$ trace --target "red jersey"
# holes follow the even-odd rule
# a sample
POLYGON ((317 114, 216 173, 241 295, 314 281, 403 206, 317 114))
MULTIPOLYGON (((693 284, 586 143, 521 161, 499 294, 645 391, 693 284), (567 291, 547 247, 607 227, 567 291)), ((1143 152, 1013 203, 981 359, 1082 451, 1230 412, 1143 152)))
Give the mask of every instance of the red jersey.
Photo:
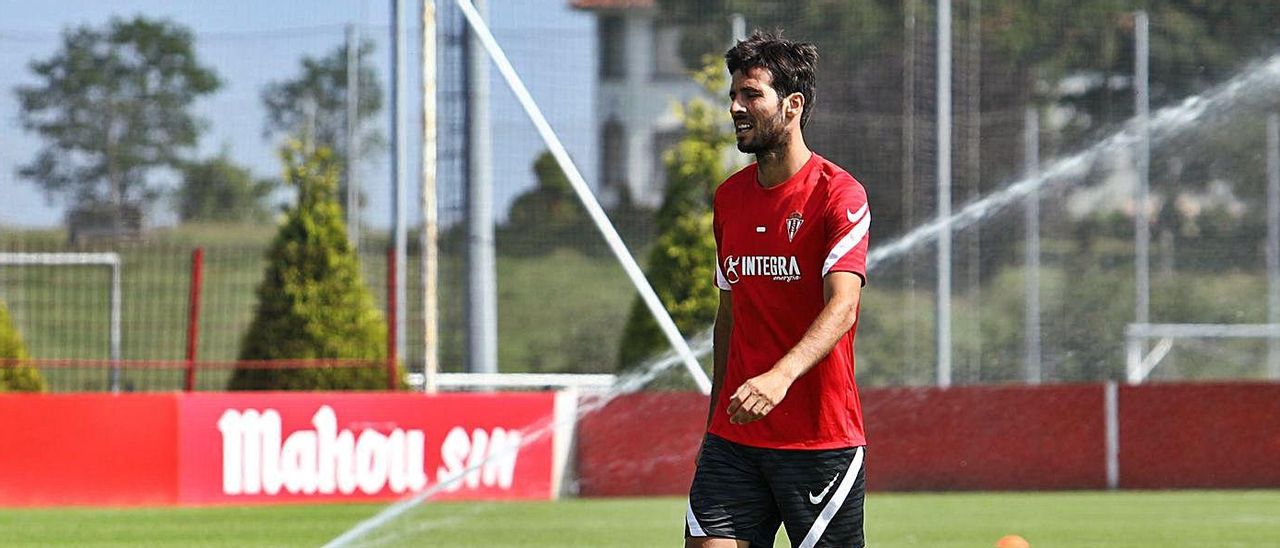
POLYGON ((757 165, 753 163, 730 177, 716 191, 713 207, 718 260, 716 279, 718 288, 732 291, 732 328, 727 368, 708 432, 742 445, 786 449, 828 449, 866 445, 861 407, 855 383, 854 342, 857 323, 840 339, 829 354, 792 384, 782 402, 762 419, 743 425, 732 425, 726 412, 731 397, 744 381, 765 372, 797 344, 825 305, 823 278, 831 271, 853 272, 865 278, 870 218, 864 188, 850 174, 815 153, 798 172, 782 184, 766 189, 757 182, 757 165))

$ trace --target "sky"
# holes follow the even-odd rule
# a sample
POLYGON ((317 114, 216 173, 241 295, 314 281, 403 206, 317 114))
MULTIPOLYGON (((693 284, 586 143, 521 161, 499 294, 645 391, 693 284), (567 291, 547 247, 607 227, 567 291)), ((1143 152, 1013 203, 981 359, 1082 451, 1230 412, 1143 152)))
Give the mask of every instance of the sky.
MULTIPOLYGON (((224 150, 259 176, 278 176, 277 142, 264 139, 262 132, 265 113, 259 97, 264 84, 297 76, 302 56, 320 57, 343 43, 346 23, 357 23, 362 35, 378 42, 374 56, 387 97, 378 128, 390 135, 390 0, 202 0, 60 0, 56 2, 0 0, 0 123, 0 226, 52 227, 62 223, 62 203, 50 204, 36 184, 19 178, 16 170, 36 156, 43 141, 22 129, 14 86, 37 82, 27 66, 32 60, 49 58, 61 47, 61 30, 78 25, 104 26, 111 18, 140 15, 171 20, 191 28, 196 37, 195 47, 199 60, 216 71, 224 83, 219 91, 198 101, 193 110, 209 124, 194 156, 207 157, 224 150)), ((488 0, 488 19, 493 32, 589 182, 596 180, 594 113, 595 35, 592 15, 568 8, 568 0, 488 0)), ((495 216, 502 220, 512 199, 535 184, 530 167, 535 156, 546 147, 491 64, 490 76, 495 216)), ((420 147, 416 133, 421 119, 419 74, 419 1, 405 0, 407 14, 402 19, 411 31, 408 43, 408 85, 410 224, 421 218, 417 193, 420 147)), ((380 228, 390 224, 391 192, 388 154, 365 161, 360 175, 368 202, 363 214, 367 223, 380 228)), ((448 221, 461 215, 463 190, 456 174, 459 128, 441 126, 440 141, 442 219, 448 221)), ((460 88, 457 66, 445 54, 438 85, 443 95, 460 88)), ((441 21, 461 21, 451 0, 438 0, 441 21)), ((455 94, 440 100, 442 125, 450 110, 462 107, 455 94)), ((152 224, 172 222, 172 214, 164 209, 151 217, 152 224)), ((441 28, 442 46, 447 48, 456 29, 441 28)), ((173 185, 173 177, 161 175, 161 184, 173 185)))

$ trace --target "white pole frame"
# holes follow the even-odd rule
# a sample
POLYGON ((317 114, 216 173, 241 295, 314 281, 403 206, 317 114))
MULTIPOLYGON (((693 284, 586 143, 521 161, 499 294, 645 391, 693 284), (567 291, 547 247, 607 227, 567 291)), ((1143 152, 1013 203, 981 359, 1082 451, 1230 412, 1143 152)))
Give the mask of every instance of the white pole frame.
POLYGON ((684 338, 610 221, 556 134, 545 118, 502 49, 475 8, 469 0, 455 0, 476 36, 483 45, 569 180, 572 187, 654 317, 665 336, 681 357, 687 370, 703 394, 710 394, 711 382, 684 338))
POLYGON ((951 157, 952 149, 951 135, 952 127, 952 28, 951 0, 938 0, 937 5, 937 163, 936 168, 939 229, 937 264, 936 326, 937 362, 937 386, 950 387, 952 380, 951 286, 952 282, 952 200, 951 191, 952 161, 951 157))
MULTIPOLYGON (((465 289, 466 353, 467 371, 479 373, 497 373, 501 367, 498 361, 498 317, 494 193, 491 99, 488 61, 474 32, 465 36, 466 110, 466 193, 466 279, 465 289)), ((488 12, 485 0, 475 0, 472 5, 481 22, 488 12)))
MULTIPOLYGON (((586 391, 608 391, 618 382, 618 376, 611 374, 566 374, 544 373, 437 373, 435 381, 438 388, 443 390, 492 389, 565 389, 571 388, 586 391)), ((411 385, 426 381, 416 374, 409 374, 408 381, 411 385)))
POLYGON ((347 49, 345 119, 346 127, 345 141, 346 149, 344 170, 346 177, 346 215, 348 239, 352 249, 359 249, 359 192, 356 177, 359 146, 358 142, 359 98, 359 61, 360 39, 359 26, 349 22, 346 26, 346 37, 347 49))
POLYGON ((389 326, 395 330, 397 358, 405 358, 406 339, 407 293, 406 261, 407 253, 407 183, 408 177, 407 106, 408 96, 406 30, 403 20, 406 11, 404 0, 391 0, 392 68, 392 102, 391 106, 393 159, 392 164, 392 243, 394 251, 392 263, 386 267, 394 271, 396 283, 393 293, 387 295, 388 302, 393 298, 398 312, 394 326, 389 326))
POLYGON ((0 254, 0 266, 108 266, 111 272, 109 356, 112 363, 109 375, 109 384, 111 392, 116 393, 120 392, 120 367, 122 339, 121 323, 122 319, 121 262, 120 256, 114 252, 96 253, 19 253, 7 252, 0 254))
POLYGON ((1119 488, 1120 476, 1119 447, 1120 443, 1119 400, 1119 386, 1113 381, 1107 381, 1104 386, 1104 454, 1107 489, 1112 490, 1119 488))
POLYGON ((1151 131, 1149 102, 1149 19, 1146 11, 1136 11, 1135 16, 1135 117, 1137 137, 1134 150, 1138 178, 1134 196, 1135 248, 1135 324, 1147 324, 1150 320, 1150 269, 1149 265, 1150 225, 1148 206, 1150 199, 1149 179, 1151 131))
POLYGON ((422 56, 421 65, 422 119, 421 203, 423 218, 421 268, 423 280, 424 356, 423 391, 429 394, 436 393, 436 375, 439 369, 438 304, 438 224, 437 167, 436 54, 436 9, 435 0, 422 0, 422 56))
MULTIPOLYGON (((1272 324, 1280 324, 1280 114, 1273 113, 1268 116, 1267 125, 1266 151, 1267 165, 1267 239, 1266 243, 1268 322, 1272 324)), ((1269 342, 1268 363, 1268 375, 1271 380, 1280 380, 1280 339, 1271 338, 1269 342)))
POLYGON ((1127 326, 1125 335, 1126 363, 1126 379, 1129 384, 1142 384, 1171 348, 1173 338, 1264 338, 1272 340, 1280 339, 1280 324, 1147 324, 1134 323, 1127 326), (1148 354, 1144 355, 1143 341, 1150 338, 1162 338, 1161 343, 1148 354))
MULTIPOLYGON (((1027 196, 1024 213, 1026 242, 1024 264, 1026 275, 1025 291, 1026 306, 1024 320, 1025 337, 1024 374, 1025 381, 1030 384, 1041 384, 1043 374, 1041 350, 1040 255, 1040 199, 1039 188, 1031 190, 1027 196)), ((1036 178, 1040 174, 1039 157, 1039 133, 1040 127, 1038 110, 1034 107, 1026 109, 1024 125, 1024 178, 1036 178)))

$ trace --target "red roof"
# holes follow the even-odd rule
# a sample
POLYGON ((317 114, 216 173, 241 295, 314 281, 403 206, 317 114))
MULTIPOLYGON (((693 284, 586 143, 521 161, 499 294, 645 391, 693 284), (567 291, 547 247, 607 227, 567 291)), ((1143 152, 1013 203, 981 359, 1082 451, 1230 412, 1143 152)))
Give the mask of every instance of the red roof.
POLYGON ((640 8, 655 8, 656 0, 571 0, 570 3, 573 8, 582 9, 617 9, 640 8))

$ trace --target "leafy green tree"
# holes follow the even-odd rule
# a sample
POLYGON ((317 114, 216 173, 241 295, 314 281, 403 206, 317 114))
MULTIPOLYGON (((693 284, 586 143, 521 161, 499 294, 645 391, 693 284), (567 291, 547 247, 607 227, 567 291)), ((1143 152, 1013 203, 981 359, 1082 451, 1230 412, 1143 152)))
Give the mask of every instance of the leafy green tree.
POLYGON ((47 142, 33 162, 20 168, 21 176, 38 184, 50 199, 64 197, 73 207, 88 210, 113 209, 118 217, 125 208, 142 209, 160 195, 149 183, 148 176, 155 168, 178 168, 184 150, 196 144, 203 123, 188 111, 195 100, 218 89, 220 82, 213 70, 200 64, 193 47, 193 34, 186 28, 173 22, 152 20, 140 16, 130 20, 114 19, 104 28, 83 26, 63 32, 61 49, 51 57, 29 64, 40 83, 16 87, 21 109, 20 120, 25 129, 36 132, 47 142))
POLYGON ((500 241, 504 254, 542 254, 558 247, 569 246, 583 242, 583 235, 593 236, 596 232, 571 187, 567 177, 549 151, 545 151, 536 158, 533 168, 538 185, 516 198, 510 207, 507 221, 501 229, 500 241))
MULTIPOLYGON (((313 147, 327 147, 345 161, 347 150, 347 77, 348 45, 343 43, 321 58, 303 56, 299 73, 289 79, 268 84, 262 91, 261 97, 268 114, 264 129, 264 136, 302 136, 303 141, 313 147)), ((356 117, 360 149, 354 152, 357 158, 380 150, 385 143, 381 133, 371 125, 383 108, 383 90, 371 58, 375 48, 374 43, 366 40, 361 42, 356 53, 359 68, 356 75, 358 91, 356 117)), ((342 172, 338 193, 339 202, 346 208, 346 173, 342 172)))
POLYGON ((176 206, 179 217, 183 222, 198 221, 235 221, 262 222, 270 219, 271 211, 265 201, 278 184, 271 179, 255 178, 247 168, 235 164, 224 150, 218 156, 201 161, 183 163, 181 168, 182 182, 176 193, 176 206))
POLYGON ((253 320, 239 350, 241 360, 318 359, 368 360, 369 366, 290 369, 238 367, 229 382, 232 390, 300 390, 381 389, 387 386, 385 365, 387 336, 385 324, 361 278, 357 257, 347 239, 342 213, 334 195, 338 179, 339 163, 326 147, 309 154, 296 140, 284 149, 285 181, 298 189, 298 204, 289 210, 268 253, 269 264, 257 292, 258 302, 253 320))
POLYGON ((24 360, 28 357, 26 349, 21 337, 11 320, 6 303, 0 299, 0 392, 9 391, 18 391, 41 392, 47 390, 47 385, 37 369, 16 363, 5 363, 11 360, 24 360))
MULTIPOLYGON (((725 130, 730 126, 726 110, 716 107, 701 99, 694 99, 677 111, 683 121, 685 135, 665 157, 668 184, 663 203, 656 216, 658 236, 648 256, 646 274, 663 304, 682 333, 690 334, 707 326, 714 320, 718 303, 718 290, 713 283, 716 259, 712 222, 711 201, 717 186, 727 177, 726 158, 734 143, 734 136, 725 130)), ((634 365, 655 352, 669 346, 645 304, 638 297, 633 303, 624 332, 619 358, 624 367, 634 365)), ((722 90, 727 89, 726 76, 717 59, 708 57, 695 77, 712 96, 723 96, 722 90)))

